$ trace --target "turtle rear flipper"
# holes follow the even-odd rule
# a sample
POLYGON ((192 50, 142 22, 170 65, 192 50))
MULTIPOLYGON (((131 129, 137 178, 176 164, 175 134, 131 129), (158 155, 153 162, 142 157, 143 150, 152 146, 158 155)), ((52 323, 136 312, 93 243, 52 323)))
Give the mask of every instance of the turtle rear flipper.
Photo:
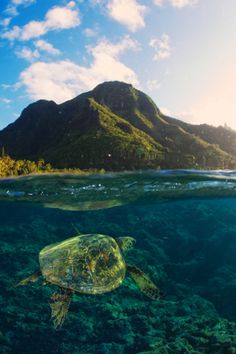
POLYGON ((66 317, 70 304, 73 292, 73 291, 69 289, 65 289, 61 288, 61 292, 57 293, 56 291, 51 297, 52 303, 51 301, 50 306, 52 311, 52 315, 51 316, 54 324, 54 328, 60 328, 62 325, 66 317))
POLYGON ((13 286, 16 287, 26 285, 31 282, 36 282, 39 278, 41 275, 41 271, 39 270, 35 272, 26 278, 22 279, 20 282, 13 286))
POLYGON ((127 265, 127 269, 138 287, 145 295, 154 300, 157 300, 161 298, 161 294, 159 289, 158 288, 149 278, 145 273, 135 266, 127 265))

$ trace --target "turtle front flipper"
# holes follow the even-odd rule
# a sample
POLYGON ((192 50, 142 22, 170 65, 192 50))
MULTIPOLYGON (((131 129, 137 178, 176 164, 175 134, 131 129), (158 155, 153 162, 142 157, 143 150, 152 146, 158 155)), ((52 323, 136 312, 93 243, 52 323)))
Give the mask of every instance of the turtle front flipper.
POLYGON ((154 300, 157 300, 161 298, 161 294, 159 289, 158 288, 149 278, 145 273, 135 266, 127 265, 127 269, 138 287, 145 295, 154 300))
POLYGON ((25 278, 15 285, 13 286, 16 287, 26 285, 31 282, 36 282, 39 278, 41 275, 41 271, 39 270, 35 272, 26 278, 25 278))
POLYGON ((73 291, 69 289, 63 289, 62 287, 60 292, 55 292, 51 297, 52 303, 51 301, 50 306, 52 311, 52 315, 51 316, 54 324, 54 328, 56 329, 61 327, 66 317, 70 304, 73 292, 73 291))

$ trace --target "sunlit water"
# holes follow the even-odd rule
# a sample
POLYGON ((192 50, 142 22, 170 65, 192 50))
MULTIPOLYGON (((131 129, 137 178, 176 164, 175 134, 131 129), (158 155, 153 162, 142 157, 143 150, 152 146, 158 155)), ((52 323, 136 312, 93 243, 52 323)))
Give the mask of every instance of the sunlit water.
POLYGON ((104 353, 118 354, 153 353, 236 353, 236 173, 232 171, 201 172, 197 171, 150 171, 146 172, 84 176, 69 175, 35 176, 0 180, 0 353, 32 354, 43 353, 83 354, 104 353), (118 237, 128 234, 137 240, 135 247, 124 256, 127 262, 140 268, 157 284, 164 294, 163 299, 156 301, 150 300, 141 293, 128 275, 122 285, 112 292, 100 295, 89 295, 75 294, 67 317, 61 329, 55 330, 52 323, 49 303, 51 294, 57 289, 52 285, 44 285, 42 280, 23 287, 14 288, 14 284, 38 269, 38 253, 44 246, 78 234, 97 233, 118 237))

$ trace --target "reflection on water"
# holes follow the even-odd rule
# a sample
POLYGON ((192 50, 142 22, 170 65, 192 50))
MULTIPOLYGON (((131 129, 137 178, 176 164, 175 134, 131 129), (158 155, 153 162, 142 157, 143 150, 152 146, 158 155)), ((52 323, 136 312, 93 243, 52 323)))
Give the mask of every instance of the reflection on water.
POLYGON ((0 353, 63 353, 67 354, 94 353, 236 353, 236 192, 236 175, 234 171, 201 172, 195 171, 151 171, 146 172, 85 176, 31 176, 15 179, 5 179, 0 182, 0 353), (134 249, 125 255, 126 261, 144 270, 158 285, 166 296, 160 301, 149 300, 140 293, 128 275, 122 285, 112 292, 96 296, 80 294, 75 295, 66 320, 62 328, 56 332, 52 325, 49 300, 56 287, 51 285, 44 285, 42 280, 37 283, 16 289, 12 286, 38 268, 38 253, 45 245, 63 240, 76 234, 76 229, 83 233, 99 233, 116 237, 127 235, 133 236, 137 241, 134 249))

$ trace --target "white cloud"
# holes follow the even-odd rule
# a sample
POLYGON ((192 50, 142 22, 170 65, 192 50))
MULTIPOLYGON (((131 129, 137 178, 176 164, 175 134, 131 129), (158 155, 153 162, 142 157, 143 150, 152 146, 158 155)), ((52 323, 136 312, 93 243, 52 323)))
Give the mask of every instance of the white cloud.
POLYGON ((185 122, 192 124, 198 124, 197 120, 196 113, 195 111, 190 109, 191 110, 186 110, 178 112, 173 114, 173 116, 178 118, 179 119, 184 121, 185 122))
POLYGON ((0 98, 0 101, 4 103, 5 104, 9 105, 12 101, 11 99, 5 98, 0 98))
POLYGON ((29 5, 35 2, 37 0, 12 0, 11 3, 17 6, 22 5, 29 5))
POLYGON ((19 39, 24 40, 28 40, 32 38, 38 37, 45 34, 47 31, 47 29, 44 22, 34 21, 32 21, 27 24, 21 29, 20 30, 19 39))
POLYGON ((161 112, 161 113, 167 116, 174 116, 170 113, 172 112, 166 107, 161 107, 159 108, 161 112))
POLYGON ((188 6, 192 6, 196 4, 197 4, 198 0, 171 0, 171 3, 173 7, 182 8, 188 6))
POLYGON ((89 3, 93 6, 95 6, 100 5, 98 6, 102 5, 105 5, 106 1, 107 0, 89 0, 89 3))
POLYGON ((11 0, 9 4, 5 10, 4 12, 13 17, 17 16, 18 14, 18 12, 17 7, 21 5, 26 6, 28 6, 36 2, 36 0, 11 0))
POLYGON ((150 91, 154 91, 160 88, 161 84, 157 81, 159 80, 148 80, 146 84, 147 85, 147 89, 150 91))
POLYGON ((77 10, 72 10, 69 5, 68 7, 55 7, 47 12, 46 16, 46 20, 44 22, 45 27, 47 31, 50 30, 63 29, 67 29, 71 28, 76 27, 80 25, 80 21, 79 14, 77 10))
POLYGON ((48 54, 55 55, 59 55, 61 52, 57 49, 54 47, 53 46, 53 45, 48 42, 44 40, 36 40, 38 41, 34 42, 35 45, 39 50, 47 52, 48 54))
POLYGON ((8 17, 0 21, 0 25, 5 26, 3 27, 7 27, 10 23, 12 19, 11 17, 8 17))
POLYGON ((20 78, 22 84, 26 86, 27 92, 30 97, 34 99, 52 99, 58 102, 62 102, 73 97, 76 90, 75 89, 77 84, 79 87, 80 82, 76 78, 78 79, 80 75, 80 67, 68 60, 56 62, 53 63, 37 62, 31 65, 31 66, 21 73, 20 78))
POLYGON ((19 26, 15 26, 9 31, 4 32, 1 36, 3 38, 5 38, 9 40, 13 40, 20 36, 21 31, 19 26))
POLYGON ((5 84, 0 84, 0 87, 4 89, 10 89, 12 86, 13 85, 5 84))
POLYGON ((18 82, 14 84, 0 84, 0 87, 4 89, 5 90, 9 89, 12 90, 16 91, 17 90, 22 86, 20 82, 18 82))
POLYGON ((193 6, 197 4, 199 0, 154 0, 154 4, 158 6, 162 6, 166 3, 168 3, 173 7, 178 8, 182 8, 188 6, 193 6))
POLYGON ((74 1, 70 1, 67 5, 67 7, 72 8, 76 6, 76 2, 74 1))
POLYGON ((17 16, 19 14, 17 10, 17 7, 11 4, 10 5, 9 4, 4 12, 9 15, 13 17, 17 16))
POLYGON ((164 34, 159 38, 152 38, 149 43, 150 47, 152 47, 153 48, 155 53, 153 59, 154 60, 158 60, 165 59, 169 57, 171 53, 170 41, 170 37, 166 34, 164 34))
POLYGON ((59 55, 61 52, 57 49, 53 47, 53 45, 48 42, 44 40, 38 40, 34 42, 36 49, 33 50, 25 46, 19 50, 16 51, 17 58, 18 57, 24 59, 31 62, 34 61, 40 57, 40 52, 45 52, 51 55, 59 55))
POLYGON ((95 59, 101 58, 101 56, 107 56, 115 58, 120 54, 126 50, 128 49, 132 49, 136 50, 140 48, 138 42, 132 39, 128 36, 125 36, 121 41, 116 44, 113 44, 106 39, 101 40, 95 47, 88 47, 89 50, 93 55, 95 59))
POLYGON ((101 40, 95 47, 89 47, 88 51, 92 54, 93 58, 92 64, 88 67, 79 65, 69 60, 65 60, 51 63, 41 62, 34 63, 21 73, 20 78, 20 84, 25 86, 28 94, 31 98, 36 99, 44 98, 47 99, 52 99, 59 103, 72 98, 82 91, 89 89, 104 81, 115 80, 119 80, 138 85, 138 78, 133 70, 120 61, 120 57, 123 52, 130 49, 135 50, 138 46, 137 42, 128 37, 124 37, 120 42, 113 44, 105 39, 101 40))
POLYGON ((39 58, 40 56, 39 52, 37 51, 39 50, 34 50, 34 51, 29 48, 25 47, 24 46, 21 50, 17 51, 16 50, 16 55, 20 58, 22 58, 26 60, 31 62, 32 61, 35 59, 39 58))
POLYGON ((164 0, 154 0, 154 4, 158 6, 162 6, 164 2, 164 0))
POLYGON ((80 22, 80 18, 79 15, 78 10, 74 9, 74 11, 69 5, 64 7, 55 7, 49 10, 46 14, 44 21, 31 21, 22 27, 14 26, 12 30, 7 31, 2 34, 2 38, 5 38, 11 40, 17 39, 22 40, 29 40, 33 38, 36 38, 47 33, 47 32, 55 30, 59 30, 73 28, 79 26, 80 22))
POLYGON ((138 3, 137 0, 112 0, 108 2, 107 8, 109 12, 110 17, 126 26, 127 26, 130 31, 134 32, 140 28, 141 28, 145 27, 144 16, 147 11, 147 7, 138 3))
POLYGON ((84 33, 86 37, 95 37, 98 33, 99 29, 98 31, 98 27, 94 28, 95 29, 91 28, 87 28, 82 32, 84 33))

